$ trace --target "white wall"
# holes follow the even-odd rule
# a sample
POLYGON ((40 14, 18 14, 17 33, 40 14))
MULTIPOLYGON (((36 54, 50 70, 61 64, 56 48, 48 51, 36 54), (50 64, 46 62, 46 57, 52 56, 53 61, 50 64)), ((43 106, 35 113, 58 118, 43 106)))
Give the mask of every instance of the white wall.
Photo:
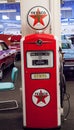
POLYGON ((49 9, 50 7, 51 17, 51 33, 55 35, 59 40, 59 44, 61 44, 61 19, 60 6, 60 0, 50 0, 50 5, 49 9))

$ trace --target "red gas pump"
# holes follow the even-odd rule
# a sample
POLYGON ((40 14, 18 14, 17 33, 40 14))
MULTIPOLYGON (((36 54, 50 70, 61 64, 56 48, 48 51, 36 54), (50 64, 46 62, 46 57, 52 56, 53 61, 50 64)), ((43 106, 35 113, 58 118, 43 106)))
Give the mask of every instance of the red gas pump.
POLYGON ((61 123, 61 119, 60 108, 61 110, 60 103, 60 98, 59 73, 59 51, 58 51, 59 49, 57 41, 52 34, 32 34, 27 36, 22 39, 21 47, 22 63, 22 76, 23 94, 23 123, 24 127, 33 128, 55 128, 60 127, 61 123))

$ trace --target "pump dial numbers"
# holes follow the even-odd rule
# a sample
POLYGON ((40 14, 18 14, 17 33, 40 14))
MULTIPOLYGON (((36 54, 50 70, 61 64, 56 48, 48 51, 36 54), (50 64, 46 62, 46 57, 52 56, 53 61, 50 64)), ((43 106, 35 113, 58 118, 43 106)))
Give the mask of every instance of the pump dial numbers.
POLYGON ((31 74, 31 78, 34 79, 49 79, 50 78, 50 74, 48 73, 38 73, 34 74, 31 74))

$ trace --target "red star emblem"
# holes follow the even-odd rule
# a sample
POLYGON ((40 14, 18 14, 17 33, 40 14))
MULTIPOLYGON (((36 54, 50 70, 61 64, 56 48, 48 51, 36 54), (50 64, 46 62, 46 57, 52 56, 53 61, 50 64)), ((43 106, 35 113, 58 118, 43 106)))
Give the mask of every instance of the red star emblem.
POLYGON ((45 99, 48 95, 47 93, 43 93, 40 89, 40 92, 35 94, 34 96, 37 98, 37 103, 36 104, 38 104, 40 102, 42 102, 46 104, 45 99))
POLYGON ((45 26, 44 23, 43 19, 48 15, 46 14, 41 14, 39 10, 39 8, 38 8, 35 15, 28 15, 34 19, 34 23, 33 25, 34 27, 37 23, 41 23, 44 27, 45 26))

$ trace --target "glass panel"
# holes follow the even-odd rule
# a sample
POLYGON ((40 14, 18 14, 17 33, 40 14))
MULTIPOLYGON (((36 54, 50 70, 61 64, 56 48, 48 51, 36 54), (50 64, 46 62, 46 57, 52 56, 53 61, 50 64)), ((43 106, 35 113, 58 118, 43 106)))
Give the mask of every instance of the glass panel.
POLYGON ((31 52, 27 52, 27 67, 30 68, 40 68, 53 67, 53 51, 31 51, 33 52, 29 51, 31 52))

